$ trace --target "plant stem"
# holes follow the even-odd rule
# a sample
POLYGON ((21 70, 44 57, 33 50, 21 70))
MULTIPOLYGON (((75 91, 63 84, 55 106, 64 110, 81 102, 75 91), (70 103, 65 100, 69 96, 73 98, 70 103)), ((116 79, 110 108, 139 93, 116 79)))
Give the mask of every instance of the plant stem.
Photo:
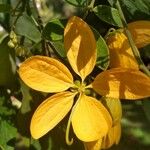
POLYGON ((26 3, 27 2, 23 2, 20 0, 19 1, 16 6, 12 12, 12 16, 14 16, 17 10, 21 3, 22 3, 22 5, 20 9, 21 9, 19 13, 13 22, 12 26, 12 30, 14 30, 16 24, 20 16, 22 16, 23 13, 25 9, 26 3))
POLYGON ((34 0, 33 1, 33 5, 35 9, 36 13, 38 17, 37 21, 39 25, 39 30, 42 31, 43 27, 42 21, 40 16, 39 11, 37 7, 36 1, 34 0))
POLYGON ((94 6, 95 0, 91 0, 90 4, 86 6, 86 10, 83 16, 83 18, 84 20, 87 16, 89 11, 93 11, 92 10, 94 6))
POLYGON ((91 2, 89 6, 91 8, 93 8, 95 3, 95 0, 91 0, 91 2))
POLYGON ((127 37, 132 50, 135 57, 139 65, 139 67, 144 73, 150 77, 150 72, 145 65, 142 60, 140 56, 140 54, 134 42, 131 34, 129 30, 128 31, 128 27, 125 17, 121 8, 119 0, 117 0, 116 4, 116 8, 118 9, 120 16, 121 19, 123 24, 125 33, 127 37))
POLYGON ((15 7, 12 11, 12 16, 14 16, 16 12, 17 9, 21 3, 21 0, 19 0, 15 7))
MULTIPOLYGON (((36 2, 36 0, 33 0, 33 5, 34 7, 38 18, 37 19, 37 26, 39 30, 41 33, 42 35, 42 31, 44 27, 43 26, 43 22, 40 15, 36 2)), ((47 56, 51 56, 51 53, 50 53, 48 45, 45 39, 43 37, 41 41, 42 46, 43 54, 47 56)))

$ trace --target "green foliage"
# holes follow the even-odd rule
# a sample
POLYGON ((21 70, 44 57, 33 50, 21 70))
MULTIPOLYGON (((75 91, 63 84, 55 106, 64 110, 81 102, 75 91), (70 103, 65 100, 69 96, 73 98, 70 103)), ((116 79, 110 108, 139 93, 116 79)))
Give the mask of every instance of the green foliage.
POLYGON ((41 39, 41 35, 39 30, 38 29, 36 23, 35 25, 35 20, 31 17, 25 14, 23 16, 19 17, 19 19, 17 21, 15 29, 16 33, 22 36, 24 36, 36 43, 38 43, 41 39))
POLYGON ((131 0, 122 0, 121 2, 123 10, 127 20, 131 21, 136 20, 148 20, 150 19, 149 15, 150 17, 150 1, 146 0, 135 0, 137 1, 131 0))
POLYGON ((65 1, 74 6, 79 7, 84 7, 86 5, 87 1, 85 0, 65 0, 65 1))
POLYGON ((6 94, 2 89, 0 92, 0 111, 1 109, 0 114, 0 136, 1 134, 0 143, 0 148, 3 148, 5 150, 5 149, 9 150, 13 150, 14 149, 12 145, 11 147, 11 144, 8 144, 16 137, 17 133, 17 130, 14 124, 14 121, 16 113, 15 109, 11 106, 9 97, 6 94), (6 96, 1 96, 4 94, 6 96))
POLYGON ((11 5, 5 4, 0 4, 0 12, 10 12, 11 8, 11 5))
POLYGON ((54 41, 62 40, 63 38, 63 36, 64 28, 67 22, 67 20, 64 20, 57 19, 53 20, 46 24, 45 28, 43 30, 43 37, 47 39, 47 40, 54 41))
POLYGON ((15 77, 16 71, 16 66, 15 57, 15 53, 14 49, 13 49, 9 47, 8 46, 9 37, 6 37, 2 42, 0 45, 0 72, 1 72, 0 75, 0 86, 4 86, 8 87, 15 86, 12 84, 15 84, 16 76, 15 77))
POLYGON ((97 6, 93 9, 93 10, 96 15, 102 20, 112 25, 116 26, 121 27, 123 26, 121 20, 117 9, 107 6, 103 5, 99 5, 97 6))
POLYGON ((1 119, 0 126, 0 134, 2 138, 1 137, 0 143, 0 147, 4 149, 5 150, 5 149, 10 150, 14 150, 13 146, 9 146, 8 143, 9 141, 16 137, 17 133, 17 129, 8 123, 9 122, 3 121, 1 119))
POLYGON ((64 47, 63 40, 59 40, 61 41, 56 41, 51 43, 53 44, 58 55, 63 58, 66 58, 66 53, 64 47))
POLYGON ((108 68, 109 64, 109 50, 107 45, 104 39, 103 38, 96 29, 92 28, 95 36, 97 47, 97 59, 96 64, 100 69, 105 70, 108 68))

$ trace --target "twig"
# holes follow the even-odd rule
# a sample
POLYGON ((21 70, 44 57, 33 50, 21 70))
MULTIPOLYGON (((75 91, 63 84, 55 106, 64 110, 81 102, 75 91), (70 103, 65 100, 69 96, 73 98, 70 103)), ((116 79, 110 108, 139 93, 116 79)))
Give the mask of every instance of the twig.
POLYGON ((33 5, 37 14, 38 18, 37 21, 39 26, 39 30, 42 31, 43 27, 43 23, 38 9, 37 6, 36 2, 37 1, 33 0, 33 5))
POLYGON ((21 0, 19 0, 15 7, 12 11, 12 15, 15 15, 17 9, 21 3, 21 0))
MULTIPOLYGON (((43 28, 43 23, 38 9, 37 6, 36 2, 37 1, 33 0, 33 5, 35 9, 37 16, 38 16, 36 25, 37 25, 38 28, 41 33, 42 35, 42 33, 44 26, 43 28)), ((48 46, 44 38, 43 37, 41 41, 42 47, 42 48, 44 55, 49 56, 51 56, 48 46)))
POLYGON ((85 14, 84 12, 83 19, 85 19, 87 17, 88 13, 88 12, 92 10, 94 6, 95 0, 91 0, 91 3, 88 5, 87 3, 85 14))
POLYGON ((12 26, 12 31, 15 27, 14 26, 16 25, 17 21, 24 11, 25 7, 25 4, 20 0, 19 0, 16 6, 13 10, 12 12, 12 16, 14 16, 16 12, 17 9, 22 2, 22 6, 21 10, 15 19, 12 26))

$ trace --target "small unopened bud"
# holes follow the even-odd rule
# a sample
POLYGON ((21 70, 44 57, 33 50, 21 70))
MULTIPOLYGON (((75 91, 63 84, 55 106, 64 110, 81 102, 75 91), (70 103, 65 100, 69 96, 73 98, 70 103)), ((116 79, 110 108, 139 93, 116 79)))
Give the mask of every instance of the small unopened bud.
POLYGON ((16 55, 19 56, 23 56, 27 53, 27 49, 25 47, 21 46, 17 46, 16 49, 16 55))
POLYGON ((17 38, 17 37, 14 31, 11 31, 9 36, 10 36, 11 39, 17 38))
POLYGON ((17 37, 14 37, 12 40, 13 43, 16 44, 18 43, 17 37))
POLYGON ((13 107, 14 105, 17 109, 21 108, 22 103, 16 98, 13 96, 10 97, 13 107))
POLYGON ((11 39, 8 43, 8 46, 11 48, 15 48, 15 45, 11 39))

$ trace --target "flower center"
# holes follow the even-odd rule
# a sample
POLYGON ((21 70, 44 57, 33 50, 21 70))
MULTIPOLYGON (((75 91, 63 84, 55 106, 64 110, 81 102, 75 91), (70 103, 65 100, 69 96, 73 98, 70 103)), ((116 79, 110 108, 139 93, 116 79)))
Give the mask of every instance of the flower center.
POLYGON ((86 85, 85 83, 81 83, 79 80, 77 80, 74 82, 75 86, 70 89, 72 92, 84 93, 86 88, 85 89, 86 85))

